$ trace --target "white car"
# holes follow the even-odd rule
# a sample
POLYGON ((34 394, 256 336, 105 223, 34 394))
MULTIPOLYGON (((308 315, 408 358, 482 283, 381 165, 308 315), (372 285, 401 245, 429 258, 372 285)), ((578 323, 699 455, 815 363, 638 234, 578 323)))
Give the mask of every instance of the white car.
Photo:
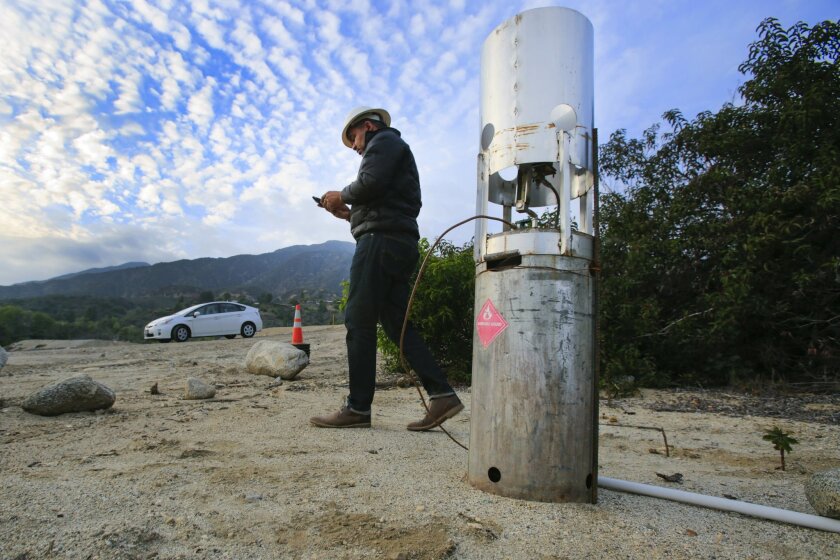
POLYGON ((232 340, 238 333, 248 339, 262 329, 262 320, 258 309, 234 302, 210 302, 196 305, 182 310, 172 315, 156 319, 144 327, 144 340, 156 339, 163 343, 172 340, 185 343, 190 337, 224 336, 232 340))

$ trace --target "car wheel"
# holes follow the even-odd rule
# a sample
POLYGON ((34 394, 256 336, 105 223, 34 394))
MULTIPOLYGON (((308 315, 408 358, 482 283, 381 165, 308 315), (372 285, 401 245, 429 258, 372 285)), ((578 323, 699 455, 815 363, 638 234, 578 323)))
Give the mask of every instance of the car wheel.
POLYGON ((256 331, 256 328, 254 324, 250 322, 247 322, 242 325, 241 330, 241 334, 244 338, 248 338, 253 337, 256 331))
POLYGON ((191 334, 189 328, 184 325, 179 325, 172 329, 172 339, 178 342, 184 342, 189 339, 191 334))
POLYGON ((225 335, 225 338, 230 339, 234 339, 236 335, 225 335))

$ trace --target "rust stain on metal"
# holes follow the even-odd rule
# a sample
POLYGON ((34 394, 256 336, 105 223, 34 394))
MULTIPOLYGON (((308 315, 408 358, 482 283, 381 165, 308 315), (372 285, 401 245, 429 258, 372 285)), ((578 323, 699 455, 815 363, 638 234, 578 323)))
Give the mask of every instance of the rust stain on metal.
POLYGON ((541 125, 538 122, 537 124, 521 125, 507 128, 499 130, 494 134, 494 138, 498 136, 504 135, 512 132, 515 135, 524 135, 531 134, 537 132, 541 125))
POLYGON ((511 20, 507 20, 502 24, 495 29, 494 32, 497 35, 501 34, 501 33, 511 25, 511 20))

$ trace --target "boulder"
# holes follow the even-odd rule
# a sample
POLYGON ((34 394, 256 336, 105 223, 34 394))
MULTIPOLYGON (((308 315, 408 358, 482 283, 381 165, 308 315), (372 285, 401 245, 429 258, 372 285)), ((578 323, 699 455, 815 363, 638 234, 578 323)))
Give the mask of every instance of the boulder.
POLYGON ((305 352, 287 343, 265 340, 260 340, 253 345, 246 357, 246 369, 253 374, 280 377, 285 380, 292 380, 309 364, 309 358, 305 352))
POLYGON ((208 384, 197 378, 190 377, 186 381, 185 388, 184 399, 189 400, 209 399, 214 397, 216 392, 215 386, 208 384))
POLYGON ((103 384, 93 380, 87 375, 79 375, 58 382, 40 389, 25 399, 21 405, 23 409, 31 413, 46 416, 53 416, 65 413, 97 410, 110 408, 115 401, 115 392, 103 384))
POLYGON ((2 346, 0 346, 0 369, 1 371, 7 362, 8 358, 8 354, 2 346))
POLYGON ((835 468, 829 470, 818 472, 811 475, 805 484, 805 490, 806 496, 811 505, 821 516, 840 519, 840 468, 835 468))

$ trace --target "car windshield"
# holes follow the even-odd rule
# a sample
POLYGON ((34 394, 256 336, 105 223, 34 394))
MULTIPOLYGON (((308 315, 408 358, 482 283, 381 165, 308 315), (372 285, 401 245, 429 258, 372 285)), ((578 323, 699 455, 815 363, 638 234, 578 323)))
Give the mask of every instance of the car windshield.
POLYGON ((192 312, 196 310, 200 307, 206 304, 198 304, 182 310, 174 314, 176 315, 185 316, 192 312))

